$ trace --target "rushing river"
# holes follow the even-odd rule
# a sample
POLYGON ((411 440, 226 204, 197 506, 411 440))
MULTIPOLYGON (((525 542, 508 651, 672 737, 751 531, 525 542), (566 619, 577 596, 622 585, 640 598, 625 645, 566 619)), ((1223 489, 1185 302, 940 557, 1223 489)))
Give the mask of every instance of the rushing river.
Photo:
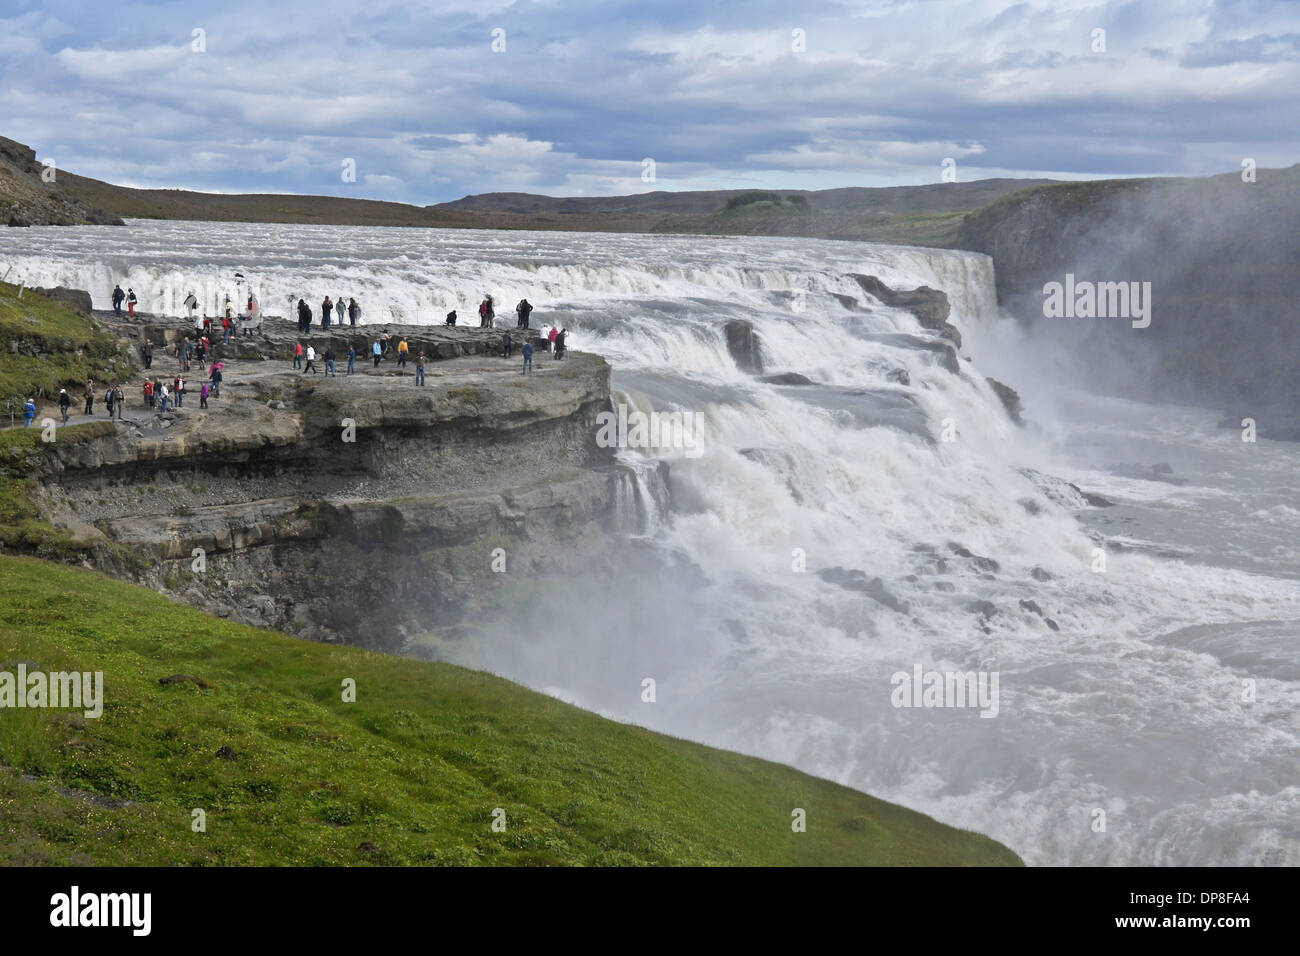
POLYGON ((267 314, 285 313, 291 298, 357 297, 366 321, 438 321, 453 307, 472 325, 483 293, 493 293, 501 322, 523 295, 537 306, 532 325, 563 324, 573 348, 600 352, 613 364, 616 400, 634 410, 681 410, 699 424, 697 446, 620 452, 640 477, 624 504, 663 571, 601 589, 570 581, 529 617, 494 629, 455 656, 625 721, 784 762, 998 838, 1034 864, 1298 864, 1300 853, 1300 445, 1244 440, 1203 409, 1147 406, 1089 395, 1086 374, 1039 335, 1032 346, 995 307, 991 261, 974 254, 827 241, 268 225, 133 222, 128 226, 0 230, 0 270, 10 281, 87 288, 104 309, 115 281, 135 289, 144 310, 172 311, 190 289, 211 305, 254 286, 267 314), (911 315, 875 304, 849 275, 872 274, 897 289, 926 285, 947 291, 964 342, 960 376, 944 368, 911 315), (892 676, 921 671, 997 673, 998 707, 896 708, 892 676), (722 325, 740 317, 754 322, 771 371, 803 373, 816 385, 768 385, 737 369, 726 348, 722 325), (1021 390, 1028 425, 1012 425, 985 374, 1021 390), (647 459, 669 462, 670 511, 647 459), (1115 503, 1091 508, 1069 483, 1115 503), (655 702, 643 701, 644 679, 655 679, 655 702))

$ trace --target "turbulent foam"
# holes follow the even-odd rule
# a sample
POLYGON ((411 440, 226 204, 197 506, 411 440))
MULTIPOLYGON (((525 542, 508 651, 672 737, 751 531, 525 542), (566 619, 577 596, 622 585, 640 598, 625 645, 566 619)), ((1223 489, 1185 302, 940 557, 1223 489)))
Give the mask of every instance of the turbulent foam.
POLYGON ((524 295, 537 306, 533 324, 565 324, 573 347, 602 352, 615 366, 616 399, 643 410, 674 407, 703 415, 704 454, 626 451, 620 511, 630 532, 652 536, 667 560, 698 571, 697 592, 638 578, 608 596, 575 586, 576 616, 503 628, 465 658, 607 714, 792 764, 1002 839, 1033 863, 1257 863, 1296 858, 1295 767, 1300 755, 1294 649, 1300 601, 1294 576, 1294 451, 1262 442, 1247 459, 1193 411, 1103 403, 1062 388, 1053 367, 997 315, 990 261, 975 254, 821 241, 138 222, 126 228, 8 230, 0 239, 15 280, 87 288, 102 307, 115 280, 141 293, 160 281, 182 290, 210 279, 219 296, 237 269, 254 282, 269 313, 293 296, 357 295, 372 322, 389 313, 432 322, 492 291, 502 314, 524 295), (998 669, 1003 700, 996 720, 966 710, 899 710, 890 705, 890 674, 917 664, 936 669, 998 669), (970 362, 955 376, 900 334, 925 335, 911 315, 870 301, 849 274, 873 274, 897 289, 929 284, 948 293, 970 362), (774 388, 739 371, 727 352, 721 326, 736 317, 754 322, 770 369, 802 372, 817 386, 774 388), (982 375, 995 374, 1023 391, 1031 423, 1025 430, 1012 425, 982 375), (1167 461, 1191 480, 1180 486, 1117 474, 1118 463, 1167 461), (895 602, 816 576, 828 567, 860 571, 895 602), (1093 571, 1097 540, 1142 542, 1141 551, 1110 550, 1105 573, 1093 571), (668 460, 675 515, 664 516, 654 459, 668 460), (1116 499, 1115 509, 1090 509, 1059 478, 1116 499), (640 678, 657 677, 658 703, 640 703, 640 678), (1260 692, 1252 705, 1240 702, 1241 681, 1255 678, 1260 692), (923 427, 909 430, 895 408, 913 408, 923 427), (1097 809, 1107 812, 1106 833, 1090 826, 1097 809))

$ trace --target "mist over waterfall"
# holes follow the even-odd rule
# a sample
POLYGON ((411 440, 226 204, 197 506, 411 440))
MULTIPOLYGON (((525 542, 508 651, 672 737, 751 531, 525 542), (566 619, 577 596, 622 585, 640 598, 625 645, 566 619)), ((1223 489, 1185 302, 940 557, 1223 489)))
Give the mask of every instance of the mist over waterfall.
POLYGON ((1251 864, 1300 862, 1300 656, 1300 448, 1282 443, 1244 444, 1201 409, 1143 405, 1095 396, 1048 333, 1028 339, 997 308, 991 259, 971 253, 814 240, 191 223, 131 223, 127 228, 11 229, 0 240, 8 281, 86 289, 106 309, 114 282, 135 288, 143 311, 174 311, 191 288, 209 303, 255 289, 267 314, 285 314, 291 298, 357 297, 366 322, 438 322, 453 307, 472 325, 479 298, 491 292, 501 326, 522 296, 534 303, 533 325, 568 327, 570 348, 600 353, 612 364, 616 406, 694 415, 696 448, 622 448, 618 519, 628 539, 627 560, 598 581, 556 581, 537 602, 479 626, 449 654, 618 719, 786 763, 997 838, 1035 864, 1251 864), (893 675, 923 671, 997 673, 1001 700, 991 720, 974 708, 895 707, 893 675), (912 314, 869 297, 853 275, 875 276, 895 290, 927 286, 946 292, 962 345, 956 373, 912 314), (813 384, 772 384, 738 368, 726 345, 725 324, 752 322, 767 373, 799 373, 813 384), (1015 387, 1024 399, 1026 425, 1013 423, 986 376, 1015 387))

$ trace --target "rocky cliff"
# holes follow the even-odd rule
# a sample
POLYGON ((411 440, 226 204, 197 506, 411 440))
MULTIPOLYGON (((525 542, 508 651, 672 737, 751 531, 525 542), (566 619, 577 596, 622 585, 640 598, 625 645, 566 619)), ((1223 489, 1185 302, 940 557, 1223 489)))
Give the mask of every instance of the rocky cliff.
POLYGON ((93 208, 68 190, 59 181, 60 172, 37 162, 35 151, 29 147, 0 136, 0 219, 10 226, 94 224, 123 224, 121 219, 98 208, 93 208))
MULTIPOLYGON (((562 363, 540 356, 536 373, 524 376, 518 360, 499 356, 500 332, 392 327, 416 349, 448 356, 429 363, 426 386, 415 386, 413 370, 359 360, 357 375, 308 375, 278 356, 294 336, 291 324, 285 323, 225 348, 223 394, 201 410, 196 390, 203 374, 194 366, 184 407, 158 415, 144 407, 141 372, 132 376, 123 420, 86 438, 42 444, 25 467, 48 521, 69 535, 87 561, 222 616, 315 639, 403 651, 410 640, 451 627, 491 606, 498 597, 556 576, 585 573, 615 539, 617 493, 629 477, 596 442, 596 415, 609 406, 609 366, 597 356, 572 351, 562 363)), ((145 318, 133 326, 100 314, 137 348, 146 339, 155 343, 153 372, 169 383, 180 363, 168 345, 184 334, 184 322, 145 318)), ((317 348, 354 332, 309 336, 317 348)))
POLYGON ((1281 170, 1258 169, 1253 183, 1236 174, 1199 179, 1139 179, 1049 185, 1013 193, 966 217, 956 245, 993 256, 1000 302, 1041 334, 1060 338, 1099 388, 1145 399, 1194 403, 1223 410, 1234 425, 1251 416, 1265 437, 1300 439, 1293 411, 1300 403, 1300 328, 1295 316, 1300 296, 1300 237, 1294 225, 1300 216, 1300 165, 1281 170), (1151 326, 1136 329, 1127 321, 1045 318, 1044 284, 1064 281, 1067 274, 1087 282, 1151 282, 1151 326))

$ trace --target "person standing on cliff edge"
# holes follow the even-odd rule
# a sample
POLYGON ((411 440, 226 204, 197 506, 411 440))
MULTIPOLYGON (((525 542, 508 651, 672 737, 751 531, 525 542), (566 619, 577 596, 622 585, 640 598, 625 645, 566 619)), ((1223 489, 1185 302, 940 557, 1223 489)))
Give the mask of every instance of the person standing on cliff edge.
POLYGON ((115 285, 112 295, 112 303, 115 314, 121 316, 121 306, 126 294, 121 290, 120 285, 115 285))

